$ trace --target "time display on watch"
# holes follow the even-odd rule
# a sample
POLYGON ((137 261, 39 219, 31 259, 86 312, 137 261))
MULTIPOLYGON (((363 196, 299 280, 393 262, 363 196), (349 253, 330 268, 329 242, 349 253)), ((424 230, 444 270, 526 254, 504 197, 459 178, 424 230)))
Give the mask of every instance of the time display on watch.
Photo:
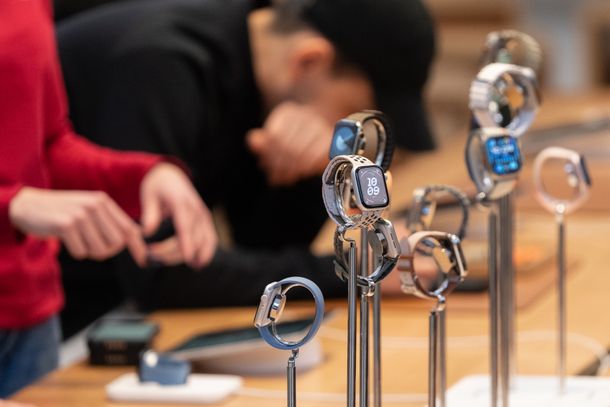
POLYGON ((519 171, 521 167, 521 156, 519 146, 516 138, 509 136, 499 136, 497 137, 492 137, 485 142, 485 147, 488 161, 492 171, 497 175, 502 175, 511 174, 519 171))
POLYGON ((358 130, 357 126, 353 123, 341 119, 337 124, 334 131, 330 154, 331 159, 340 155, 349 155, 355 153, 354 149, 358 130))
POLYGON ((358 184, 358 189, 363 206, 370 209, 375 208, 382 208, 388 206, 389 202, 389 198, 384 174, 380 167, 374 165, 372 166, 364 166, 356 169, 356 180, 358 184))

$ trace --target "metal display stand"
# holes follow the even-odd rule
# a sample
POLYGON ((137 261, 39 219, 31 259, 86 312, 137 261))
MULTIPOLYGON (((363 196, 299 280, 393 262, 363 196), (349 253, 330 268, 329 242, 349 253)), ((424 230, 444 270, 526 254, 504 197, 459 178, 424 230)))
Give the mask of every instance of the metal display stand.
POLYGON ((349 264, 348 295, 348 350, 347 358, 348 362, 347 371, 347 407, 356 407, 356 369, 357 347, 357 325, 356 321, 357 313, 357 258, 357 252, 355 240, 350 239, 346 239, 349 245, 349 252, 348 256, 349 264))
MULTIPOLYGON (((361 287, 360 310, 360 400, 360 407, 368 407, 369 403, 369 310, 370 312, 369 296, 365 289, 361 287)), ((367 228, 361 228, 360 233, 360 275, 364 277, 370 275, 369 268, 368 241, 367 228)))

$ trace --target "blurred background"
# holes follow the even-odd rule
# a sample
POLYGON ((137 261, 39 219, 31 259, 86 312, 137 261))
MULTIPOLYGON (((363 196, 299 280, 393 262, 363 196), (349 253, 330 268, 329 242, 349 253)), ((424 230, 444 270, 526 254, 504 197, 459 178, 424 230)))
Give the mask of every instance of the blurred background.
MULTIPOLYGON (((510 28, 523 31, 534 37, 541 45, 544 52, 544 64, 540 77, 545 95, 592 93, 603 87, 610 88, 610 1, 605 0, 425 0, 436 20, 438 44, 432 77, 428 85, 428 101, 436 136, 441 140, 463 130, 468 120, 467 108, 468 89, 479 68, 479 58, 486 35, 491 31, 510 28)), ((56 19, 60 20, 80 11, 106 3, 125 0, 56 0, 56 19)), ((252 0, 263 5, 265 1, 252 0)))

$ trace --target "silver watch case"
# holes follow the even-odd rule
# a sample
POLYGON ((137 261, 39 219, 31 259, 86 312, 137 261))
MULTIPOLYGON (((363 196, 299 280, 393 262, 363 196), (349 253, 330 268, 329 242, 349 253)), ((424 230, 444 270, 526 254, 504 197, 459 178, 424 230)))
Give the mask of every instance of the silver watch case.
POLYGON ((402 239, 401 243, 402 253, 397 264, 400 275, 402 291, 408 294, 427 299, 443 299, 454 290, 456 286, 464 280, 468 273, 464 256, 462 251, 460 239, 455 235, 449 233, 432 231, 421 231, 402 239), (436 264, 441 270, 441 280, 435 288, 429 289, 421 282, 414 264, 415 253, 418 249, 420 242, 435 246, 440 249, 444 258, 439 259, 435 258, 436 264))
POLYGON ((591 181, 586 164, 583 156, 575 151, 559 147, 548 147, 540 152, 535 159, 533 172, 536 197, 540 204, 547 210, 552 213, 569 214, 581 207, 588 200, 591 181), (572 199, 564 199, 552 196, 546 188, 542 179, 542 171, 546 162, 553 159, 565 161, 564 169, 568 178, 568 183, 572 184, 574 193, 572 199))
POLYGON ((477 129, 472 131, 468 138, 465 151, 465 156, 468 172, 478 191, 484 195, 485 200, 496 200, 510 193, 515 187, 519 172, 501 175, 497 174, 493 171, 489 162, 485 148, 485 142, 491 138, 504 136, 513 137, 520 149, 520 139, 514 138, 508 130, 501 128, 491 128, 490 127, 477 129))
MULTIPOLYGON (((341 155, 332 159, 325 170, 322 177, 323 182, 322 191, 323 200, 329 217, 340 227, 346 229, 351 229, 359 227, 368 227, 374 224, 381 216, 384 210, 388 208, 390 204, 390 195, 384 180, 384 185, 387 201, 383 207, 367 208, 362 202, 359 188, 359 184, 356 180, 356 172, 360 167, 375 166, 371 161, 364 157, 356 155, 341 155), (348 184, 356 206, 360 213, 352 215, 348 215, 346 207, 346 201, 345 197, 346 191, 346 184, 348 184)), ((347 206, 350 206, 348 201, 347 206)))
POLYGON ((282 313, 286 303, 286 296, 282 291, 282 287, 277 283, 271 283, 265 287, 264 291, 261 297, 260 302, 255 315, 254 324, 257 328, 269 325, 279 319, 282 313))

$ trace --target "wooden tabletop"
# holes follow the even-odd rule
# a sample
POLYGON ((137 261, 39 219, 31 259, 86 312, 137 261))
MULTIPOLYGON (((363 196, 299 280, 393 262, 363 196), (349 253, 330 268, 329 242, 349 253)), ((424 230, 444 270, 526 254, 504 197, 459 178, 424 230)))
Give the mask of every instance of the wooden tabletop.
MULTIPOLYGON (((610 303, 610 274, 608 270, 608 236, 610 232, 610 188, 607 182, 596 182, 596 174, 607 181, 608 159, 591 163, 597 198, 602 204, 593 208, 586 208, 568 218, 568 256, 571 266, 568 279, 568 371, 575 375, 596 360, 594 345, 610 346, 610 314, 607 310, 610 303)), ((427 384, 427 309, 420 300, 400 297, 383 299, 383 386, 386 405, 422 405, 427 384), (415 403, 408 403, 408 397, 415 397, 415 403)), ((16 401, 32 403, 40 407, 61 407, 142 406, 131 404, 112 403, 106 400, 104 386, 131 369, 90 367, 84 362, 52 374, 13 397, 16 401)), ((334 301, 329 305, 336 310, 336 315, 326 323, 318 335, 323 345, 324 359, 322 365, 298 375, 299 405, 304 407, 345 405, 346 327, 345 301, 334 301)), ((448 378, 450 386, 464 376, 488 372, 488 317, 485 310, 460 306, 462 302, 473 301, 465 294, 451 296, 448 305, 448 378)), ((555 367, 555 342, 556 300, 554 291, 549 289, 539 294, 535 300, 519 310, 516 326, 518 330, 517 359, 519 374, 553 374, 555 367)), ((254 308, 235 308, 161 312, 154 313, 151 317, 163 327, 156 343, 158 349, 166 349, 201 331, 251 325, 254 308)), ((465 173, 461 163, 462 149, 456 145, 443 147, 439 152, 413 157, 399 185, 396 181, 393 194, 406 205, 410 190, 421 182, 465 183, 465 173)), ((221 406, 285 406, 285 376, 272 377, 245 377, 243 393, 231 397, 221 406)), ((522 205, 518 215, 517 240, 555 240, 555 226, 551 215, 541 211, 534 205, 522 205)), ((326 251, 326 238, 323 231, 316 247, 318 251, 326 251)), ((557 123, 564 114, 562 108, 556 107, 557 123)), ((522 274, 517 277, 526 285, 529 275, 522 274)), ((596 96, 604 105, 610 98, 596 96)), ((552 123, 551 119, 543 115, 544 123, 552 123)), ((299 306, 293 307, 295 315, 299 314, 299 306)))

